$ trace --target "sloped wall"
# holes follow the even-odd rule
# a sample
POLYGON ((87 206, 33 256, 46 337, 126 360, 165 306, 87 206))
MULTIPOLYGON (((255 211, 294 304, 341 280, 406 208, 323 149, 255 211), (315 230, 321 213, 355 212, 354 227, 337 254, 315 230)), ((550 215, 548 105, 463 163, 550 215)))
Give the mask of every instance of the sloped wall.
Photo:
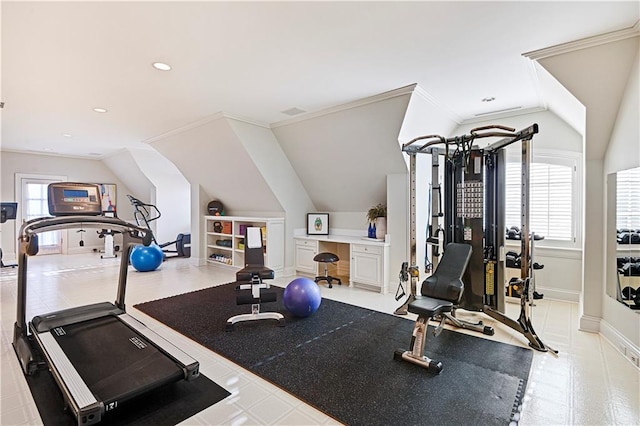
MULTIPOLYGON (((127 193, 132 195, 137 198, 146 202, 151 201, 152 194, 156 193, 152 183, 141 170, 130 151, 126 150, 122 150, 115 154, 103 159, 102 162, 117 176, 125 183, 129 189, 127 193)), ((118 212, 119 216, 124 215, 133 219, 133 210, 125 194, 123 194, 124 202, 118 206, 118 212)))
MULTIPOLYGON (((283 208, 285 220, 285 265, 293 265, 295 261, 293 243, 294 229, 305 227, 305 218, 307 212, 315 211, 315 207, 292 166, 282 150, 271 130, 265 127, 252 124, 242 121, 230 119, 229 123, 245 148, 255 166, 269 184, 271 190, 283 208)), ((289 272, 293 273, 292 267, 289 272)))
MULTIPOLYGON (((175 241, 177 235, 181 233, 185 234, 191 232, 191 225, 190 214, 191 208, 189 183, 172 162, 165 158, 158 152, 152 149, 146 150, 137 149, 130 151, 141 171, 152 183, 155 189, 155 197, 151 200, 142 200, 155 205, 162 216, 152 222, 155 237, 159 244, 175 241)), ((167 250, 173 250, 176 246, 168 246, 167 250)))
POLYGON ((224 204, 227 215, 235 215, 241 212, 254 215, 281 213, 283 209, 264 178, 254 164, 252 159, 236 135, 227 118, 221 115, 212 119, 174 132, 149 143, 160 153, 175 164, 191 185, 201 185, 203 190, 213 199, 219 200, 224 204))
POLYGON ((220 114, 205 121, 174 131, 151 142, 152 146, 165 157, 173 162, 190 184, 191 190, 191 214, 192 256, 195 262, 204 263, 204 240, 198 237, 205 231, 203 217, 206 213, 207 197, 210 201, 215 199, 223 202, 226 215, 267 216, 284 216, 284 210, 267 181, 258 168, 227 118, 220 114))
POLYGON ((411 95, 409 91, 388 98, 326 113, 314 117, 273 125, 273 132, 318 211, 331 212, 335 214, 361 212, 361 215, 348 215, 359 218, 357 223, 343 223, 344 228, 363 228, 366 236, 366 222, 363 215, 370 207, 387 201, 386 192, 387 174, 406 173, 406 167, 398 143, 398 137, 411 95))

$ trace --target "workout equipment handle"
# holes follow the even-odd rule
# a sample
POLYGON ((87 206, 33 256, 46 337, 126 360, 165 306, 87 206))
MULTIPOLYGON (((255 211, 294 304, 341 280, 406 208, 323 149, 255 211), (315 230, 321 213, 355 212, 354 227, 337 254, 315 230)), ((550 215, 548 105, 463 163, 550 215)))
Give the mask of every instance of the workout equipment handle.
POLYGON ((59 216, 34 219, 24 223, 21 227, 19 234, 20 239, 29 238, 34 234, 56 230, 74 228, 72 227, 107 229, 113 230, 134 235, 138 234, 142 236, 142 243, 147 246, 152 242, 152 231, 148 229, 133 225, 116 218, 112 218, 100 216, 59 216))
MULTIPOLYGON (((134 246, 140 244, 148 245, 152 243, 153 235, 151 230, 130 224, 120 219, 101 216, 60 216, 34 219, 23 224, 20 229, 19 238, 17 298, 16 322, 14 326, 14 342, 27 342, 26 312, 27 292, 27 271, 28 257, 38 253, 38 233, 62 229, 67 229, 76 227, 89 228, 110 229, 122 232, 123 238, 123 253, 121 257, 116 302, 116 306, 124 311, 127 274, 130 254, 134 246)), ((29 348, 20 349, 27 354, 29 348)))

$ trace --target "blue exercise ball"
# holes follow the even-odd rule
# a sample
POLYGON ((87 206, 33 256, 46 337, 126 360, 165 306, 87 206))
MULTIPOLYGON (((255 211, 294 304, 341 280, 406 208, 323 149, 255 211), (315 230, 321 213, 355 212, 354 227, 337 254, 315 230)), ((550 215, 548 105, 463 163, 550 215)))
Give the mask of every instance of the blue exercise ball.
POLYGON ((285 306, 287 310, 297 317, 307 317, 317 311, 321 303, 321 294, 319 286, 312 280, 308 278, 296 278, 288 284, 284 291, 283 300, 285 306))
POLYGON ((137 271, 142 272, 154 271, 161 265, 164 259, 164 254, 162 250, 159 246, 153 244, 149 246, 139 245, 135 246, 130 255, 130 261, 132 265, 137 271))

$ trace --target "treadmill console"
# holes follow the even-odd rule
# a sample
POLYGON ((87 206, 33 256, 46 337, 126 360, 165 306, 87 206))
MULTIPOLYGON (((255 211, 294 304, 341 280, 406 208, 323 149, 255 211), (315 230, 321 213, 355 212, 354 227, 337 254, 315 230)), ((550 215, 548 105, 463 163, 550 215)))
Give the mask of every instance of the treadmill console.
POLYGON ((102 214, 102 206, 99 186, 94 184, 67 182, 57 182, 48 185, 48 200, 49 214, 53 216, 86 215, 92 215, 96 216, 102 214))

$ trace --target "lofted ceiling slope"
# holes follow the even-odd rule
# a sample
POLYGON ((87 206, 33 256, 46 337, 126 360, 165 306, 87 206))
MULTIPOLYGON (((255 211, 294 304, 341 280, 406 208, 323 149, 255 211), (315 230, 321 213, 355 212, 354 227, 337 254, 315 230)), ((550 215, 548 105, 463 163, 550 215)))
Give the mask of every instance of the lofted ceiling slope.
POLYGON ((176 165, 185 178, 193 185, 199 185, 211 198, 222 201, 228 215, 242 215, 252 213, 258 216, 263 212, 282 212, 283 208, 263 176, 256 166, 226 117, 221 117, 164 137, 152 142, 154 148, 176 165))
POLYGON ((2 2, 2 19, 2 148, 51 152, 67 155, 103 157, 125 148, 144 147, 144 141, 221 111, 267 124, 290 118, 282 112, 294 107, 313 112, 418 82, 440 107, 458 121, 506 109, 523 109, 544 105, 528 60, 521 53, 631 26, 640 17, 638 1, 502 2, 131 2, 2 2), (171 64, 173 70, 161 73, 150 66, 155 60, 171 64), (91 111, 94 106, 109 109, 104 115, 91 111), (494 96, 493 103, 480 101, 494 96))
POLYGON ((291 163, 318 211, 361 212, 378 203, 387 203, 386 184, 387 175, 408 172, 398 142, 398 138, 411 96, 410 90, 399 95, 375 102, 326 114, 310 119, 274 127, 273 131, 287 157, 291 163))
POLYGON ((585 155, 587 159, 602 159, 607 148, 629 77, 631 71, 640 46, 640 37, 631 37, 626 39, 588 48, 568 52, 540 59, 537 61, 575 96, 586 108, 585 155))

